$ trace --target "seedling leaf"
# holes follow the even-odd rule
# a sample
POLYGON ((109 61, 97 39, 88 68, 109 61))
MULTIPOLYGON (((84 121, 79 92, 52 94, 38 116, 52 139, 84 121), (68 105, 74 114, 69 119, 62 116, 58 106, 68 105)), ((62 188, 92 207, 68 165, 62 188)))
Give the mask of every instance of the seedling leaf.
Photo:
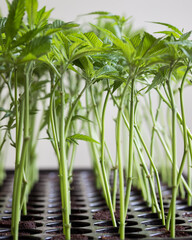
POLYGON ((168 66, 164 66, 160 68, 160 69, 155 76, 153 80, 151 85, 149 87, 146 92, 147 92, 161 84, 166 80, 166 78, 168 71, 168 66))
POLYGON ((12 4, 11 5, 7 20, 5 26, 6 35, 9 41, 8 40, 8 44, 10 44, 12 39, 14 38, 18 31, 22 22, 23 16, 24 16, 25 6, 25 0, 13 0, 12 4))
POLYGON ((73 135, 66 138, 72 141, 73 140, 80 140, 90 142, 94 142, 98 144, 99 144, 99 142, 92 138, 86 135, 81 134, 77 134, 73 135))
POLYGON ((38 7, 38 1, 36 0, 27 0, 26 3, 26 9, 28 17, 28 22, 31 27, 33 26, 36 20, 37 13, 38 7))
POLYGON ((134 48, 132 43, 131 42, 127 37, 126 42, 124 42, 113 34, 113 33, 106 29, 101 28, 97 26, 93 25, 94 26, 99 30, 106 34, 108 38, 112 41, 113 44, 123 52, 123 54, 128 62, 131 62, 132 57, 135 51, 135 48, 134 48))
POLYGON ((182 35, 182 32, 176 27, 170 24, 165 23, 161 22, 153 22, 151 23, 162 25, 167 27, 172 30, 174 31, 172 32, 178 33, 176 34, 182 35))
POLYGON ((89 32, 84 34, 86 38, 89 42, 91 46, 96 47, 102 47, 103 43, 101 40, 101 39, 98 38, 94 32, 89 32))

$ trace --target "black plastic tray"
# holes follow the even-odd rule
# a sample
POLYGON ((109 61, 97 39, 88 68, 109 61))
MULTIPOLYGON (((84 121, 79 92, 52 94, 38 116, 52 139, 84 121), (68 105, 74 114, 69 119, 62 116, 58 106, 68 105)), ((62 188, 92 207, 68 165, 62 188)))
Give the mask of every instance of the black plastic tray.
MULTIPOLYGON (((95 220, 94 217, 95 213, 101 210, 107 210, 107 207, 100 191, 96 189, 94 175, 91 170, 75 170, 74 173, 73 183, 71 186, 71 197, 72 207, 71 220, 72 226, 71 233, 79 239, 119 239, 118 228, 113 227, 111 220, 95 220)), ((22 217, 22 222, 34 221, 36 226, 32 228, 21 230, 19 239, 28 240, 42 240, 61 239, 62 227, 61 204, 58 171, 40 171, 40 175, 39 182, 36 184, 29 197, 28 210, 28 215, 22 217)), ((159 220, 157 214, 151 212, 151 209, 147 206, 146 202, 142 200, 142 196, 140 192, 136 190, 132 190, 131 194, 130 205, 128 212, 128 218, 126 221, 126 239, 166 239, 157 237, 158 235, 163 233, 158 230, 161 226, 161 220, 159 220)), ((10 221, 11 217, 11 203, 13 179, 13 172, 9 171, 3 185, 0 189, 0 219, 10 221)), ((177 237, 176 239, 192 239, 192 217, 184 216, 184 213, 192 213, 192 207, 189 207, 184 200, 177 200, 177 217, 176 224, 185 227, 184 231, 190 235, 188 236, 177 237)), ((10 226, 2 223, 0 225, 0 239, 12 239, 10 232, 10 226)), ((165 209, 168 209, 169 196, 171 192, 169 188, 165 186, 163 190, 167 200, 165 202, 165 209)))

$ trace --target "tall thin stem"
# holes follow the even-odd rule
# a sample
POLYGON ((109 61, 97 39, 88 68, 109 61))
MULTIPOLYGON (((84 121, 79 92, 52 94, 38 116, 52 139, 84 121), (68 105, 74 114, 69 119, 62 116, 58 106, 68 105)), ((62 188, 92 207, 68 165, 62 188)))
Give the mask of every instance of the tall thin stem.
POLYGON ((71 228, 70 221, 69 215, 70 217, 70 194, 69 189, 68 172, 68 168, 66 156, 66 148, 65 137, 66 139, 65 132, 65 94, 63 78, 61 76, 60 82, 60 86, 61 90, 60 94, 61 100, 61 106, 60 125, 60 168, 59 170, 61 185, 63 187, 63 191, 61 196, 62 200, 62 204, 63 224, 63 232, 65 236, 66 240, 70 240, 71 236, 71 231, 70 233, 71 228))
MULTIPOLYGON (((186 70, 182 80, 180 90, 179 88, 180 94, 180 101, 181 109, 182 121, 183 131, 184 149, 181 163, 177 177, 176 184, 176 190, 174 191, 178 192, 177 191, 181 178, 184 167, 185 162, 188 150, 188 141, 187 132, 185 116, 184 109, 183 98, 183 94, 184 84, 187 74, 190 69, 191 68, 187 68, 187 70, 186 70)), ((170 207, 167 219, 167 228, 169 225, 169 223, 172 212, 171 210, 174 203, 174 200, 173 197, 170 206, 172 207, 170 207)))
POLYGON ((125 97, 130 81, 127 81, 126 85, 121 96, 121 100, 120 105, 118 109, 118 113, 116 123, 116 143, 118 162, 119 178, 119 182, 120 200, 120 228, 119 226, 120 239, 124 239, 125 237, 125 209, 124 190, 124 178, 123 165, 122 156, 121 143, 120 145, 121 139, 121 133, 120 135, 121 129, 121 123, 122 109, 125 97))
POLYGON ((172 168, 172 198, 171 213, 172 217, 171 218, 171 237, 174 238, 175 236, 175 222, 176 206, 177 188, 177 165, 176 146, 176 121, 177 113, 174 99, 173 92, 170 81, 171 81, 171 72, 173 71, 170 71, 170 75, 167 81, 167 85, 170 98, 171 102, 172 120, 172 157, 173 161, 172 168))
POLYGON ((128 172, 127 179, 127 185, 125 199, 125 211, 124 216, 126 216, 128 208, 129 201, 131 189, 132 184, 132 180, 133 162, 133 150, 134 132, 134 91, 135 83, 135 79, 134 77, 131 81, 131 91, 130 108, 130 120, 129 137, 129 146, 128 167, 127 174, 128 172))
POLYGON ((108 182, 107 177, 105 166, 105 156, 104 152, 105 148, 105 116, 106 108, 110 92, 108 91, 106 95, 103 108, 102 117, 102 121, 101 126, 102 124, 101 133, 101 164, 102 172, 104 179, 105 187, 108 201, 107 199, 107 201, 111 216, 113 224, 113 226, 117 227, 116 222, 113 207, 111 198, 110 187, 108 182))
MULTIPOLYGON (((24 124, 23 144, 22 149, 21 156, 18 156, 21 159, 17 159, 17 155, 16 156, 16 162, 17 160, 16 167, 16 171, 19 171, 18 172, 15 176, 14 182, 15 180, 14 186, 16 186, 16 190, 15 190, 17 194, 15 198, 14 197, 13 210, 13 215, 12 232, 14 239, 15 240, 19 239, 18 238, 18 234, 19 224, 21 213, 21 201, 23 197, 22 194, 22 184, 24 173, 24 169, 28 159, 27 159, 29 143, 29 138, 30 140, 29 133, 29 84, 32 72, 32 64, 34 63, 29 63, 26 67, 26 76, 24 90, 24 110, 22 107, 21 110, 23 113, 21 111, 20 120, 21 122, 23 118, 24 124)), ((22 131, 22 130, 19 126, 18 136, 18 140, 21 141, 22 131)))
MULTIPOLYGON (((92 142, 90 143, 93 156, 93 157, 95 161, 95 163, 94 161, 96 167, 100 182, 103 192, 104 197, 107 203, 107 196, 106 189, 104 181, 104 178, 102 172, 101 165, 99 161, 98 151, 95 145, 96 144, 92 142)), ((88 121, 88 129, 89 135, 92 139, 93 137, 93 133, 90 121, 88 121)), ((89 117, 89 110, 88 112, 89 106, 88 94, 88 90, 87 88, 86 95, 86 99, 87 113, 87 117, 89 117)))

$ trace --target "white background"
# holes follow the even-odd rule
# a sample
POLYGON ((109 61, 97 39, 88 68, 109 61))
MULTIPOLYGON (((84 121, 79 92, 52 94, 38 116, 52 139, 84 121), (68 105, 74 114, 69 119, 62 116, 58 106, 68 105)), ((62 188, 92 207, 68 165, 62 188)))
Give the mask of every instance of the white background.
MULTIPOLYGON (((86 0, 39 0, 39 8, 45 5, 47 6, 47 10, 53 8, 52 17, 62 19, 65 21, 71 21, 78 20, 77 16, 79 15, 88 13, 94 11, 108 11, 113 13, 128 16, 126 17, 132 16, 134 21, 135 28, 139 28, 143 27, 148 31, 152 33, 160 29, 160 26, 148 22, 157 21, 169 23, 176 26, 180 29, 184 29, 185 32, 191 30, 192 30, 192 0, 186 0, 179 1, 175 0, 162 0, 158 1, 154 0, 118 0, 114 1, 108 0, 96 0, 98 1, 86 0)), ((38 146, 38 165, 42 168, 48 168, 57 167, 57 162, 51 146, 48 141, 40 140, 38 146)), ((87 148, 83 142, 78 147, 77 155, 75 165, 77 167, 87 167, 91 166, 90 159, 87 148)), ((190 114, 191 110, 191 99, 192 101, 191 92, 192 90, 188 88, 185 92, 185 100, 188 126, 192 126, 191 122, 192 114, 190 114)), ((115 134, 111 131, 113 122, 111 119, 113 115, 110 107, 108 111, 107 127, 109 143, 114 144, 113 138, 115 134)), ((14 151, 12 147, 8 148, 6 166, 9 168, 14 165, 14 151)), ((6 16, 7 10, 5 0, 0 0, 0 8, 3 16, 6 16)), ((182 151, 182 144, 178 144, 180 151, 182 151)), ((113 144, 110 148, 113 150, 113 144)))

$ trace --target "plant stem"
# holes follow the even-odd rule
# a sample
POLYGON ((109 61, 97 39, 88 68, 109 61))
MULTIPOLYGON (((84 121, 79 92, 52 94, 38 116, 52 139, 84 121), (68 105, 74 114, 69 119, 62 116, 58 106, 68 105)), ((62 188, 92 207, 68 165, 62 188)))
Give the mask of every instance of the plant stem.
MULTIPOLYGON (((163 102, 167 104, 166 105, 171 109, 171 104, 167 101, 158 88, 156 88, 156 90, 161 98, 162 98, 163 102)), ((176 108, 176 115, 179 123, 182 124, 182 118, 178 111, 177 110, 176 108)), ((186 126, 187 132, 187 134, 190 138, 192 141, 192 134, 189 128, 186 126)))
POLYGON ((121 129, 121 123, 122 109, 124 101, 125 96, 129 85, 129 81, 128 80, 121 96, 121 100, 120 105, 118 109, 118 113, 116 123, 116 144, 118 160, 119 179, 119 183, 120 199, 120 228, 119 226, 120 239, 124 239, 125 237, 125 210, 124 191, 124 182, 123 163, 122 158, 121 143, 120 145, 121 139, 120 135, 121 129))
MULTIPOLYGON (((19 123, 19 119, 18 100, 18 95, 17 90, 18 92, 17 83, 17 70, 15 69, 15 90, 15 100, 14 98, 15 105, 15 109, 16 125, 15 130, 16 142, 15 140, 16 146, 15 145, 16 149, 15 164, 15 168, 14 181, 13 188, 12 207, 12 218, 11 231, 13 236, 14 234, 15 228, 17 227, 16 224, 16 218, 15 214, 16 206, 15 207, 17 191, 16 190, 18 175, 18 167, 20 159, 21 144, 22 136, 22 128, 18 128, 20 124, 23 123, 23 113, 25 112, 21 110, 20 113, 22 113, 22 114, 20 118, 20 122, 19 123), (18 130, 20 129, 20 131, 18 130), (18 137, 19 135, 19 139, 18 137)), ((22 106, 22 110, 23 108, 25 106, 22 106)))
MULTIPOLYGON (((21 113, 20 122, 22 119, 22 114, 24 114, 24 131, 22 151, 20 159, 20 162, 17 158, 20 155, 16 156, 16 165, 16 171, 18 171, 18 174, 16 173, 14 181, 15 181, 14 185, 16 188, 16 197, 13 204, 13 212, 14 214, 13 219, 14 223, 12 225, 12 232, 14 239, 15 240, 19 239, 18 238, 19 223, 21 214, 21 200, 23 196, 21 196, 22 192, 22 185, 24 170, 27 159, 28 150, 29 144, 29 84, 32 72, 32 63, 29 63, 26 68, 26 76, 25 83, 24 96, 25 104, 24 113, 21 113)), ((23 129, 19 128, 18 137, 19 140, 22 134, 22 130, 23 129)), ((22 122, 21 125, 19 126, 22 126, 22 122)))
MULTIPOLYGON (((152 167, 153 167, 155 174, 157 182, 159 195, 161 208, 161 212, 162 222, 164 226, 165 224, 165 220, 164 211, 162 195, 160 183, 160 181, 157 169, 156 168, 149 153, 142 137, 139 131, 139 130, 135 124, 136 131, 139 137, 140 141, 144 148, 150 161, 152 167)), ((124 114, 123 112, 122 115, 126 126, 129 131, 129 123, 128 123, 124 114)), ((112 94, 112 98, 114 102, 117 106, 120 111, 120 106, 118 104, 116 100, 112 94)), ((134 137, 134 140, 136 148, 138 147, 138 141, 137 143, 134 137)), ((156 206, 157 212, 159 209, 158 202, 154 201, 157 203, 156 206)), ((148 177, 149 175, 149 174, 147 169, 146 167, 145 171, 147 175, 148 177)), ((150 185, 154 187, 154 184, 150 183, 150 185)), ((154 199, 157 197, 153 193, 154 199)), ((152 193, 154 190, 153 188, 152 193)), ((149 180, 151 177, 150 175, 150 177, 149 180)))
MULTIPOLYGON (((156 128, 157 135, 159 138, 161 142, 166 153, 168 158, 171 163, 172 165, 173 163, 172 158, 168 148, 165 142, 165 141, 162 136, 159 130, 156 128)), ((187 184, 183 176, 181 174, 181 179, 183 183, 183 186, 184 184, 186 190, 190 196, 192 196, 192 192, 188 185, 187 184)), ((179 172, 179 170, 177 167, 177 172, 179 172)), ((188 137, 190 140, 189 136, 188 137)))
POLYGON ((175 104, 173 93, 173 92, 170 81, 171 81, 171 72, 170 70, 170 75, 168 79, 167 84, 169 94, 171 103, 172 117, 172 157, 173 161, 172 168, 172 196, 171 215, 171 237, 174 238, 175 238, 175 222, 176 206, 177 188, 177 165, 176 146, 176 113, 177 115, 175 104))
POLYGON ((65 95, 63 79, 61 76, 60 82, 61 92, 60 91, 61 99, 61 106, 60 125, 60 165, 59 169, 60 177, 61 187, 63 187, 63 191, 61 193, 62 205, 63 225, 63 232, 65 236, 66 240, 70 240, 71 238, 71 234, 70 232, 71 228, 69 216, 70 216, 70 193, 69 188, 68 173, 68 169, 66 155, 65 137, 66 139, 65 132, 65 117, 64 113, 65 105, 65 95))
POLYGON ((76 107, 78 103, 78 102, 87 88, 89 87, 89 84, 85 84, 85 85, 79 94, 76 98, 71 107, 68 114, 65 126, 65 136, 67 137, 69 129, 70 123, 71 125, 71 120, 76 107))
POLYGON ((17 192, 18 186, 19 172, 21 156, 22 146, 22 139, 23 133, 22 135, 23 130, 23 126, 24 110, 24 101, 21 101, 20 115, 19 120, 18 135, 16 141, 16 151, 15 164, 15 168, 14 183, 13 188, 12 207, 12 217, 11 230, 13 237, 14 235, 16 240, 17 239, 18 231, 17 232, 18 224, 18 220, 19 222, 18 216, 19 206, 17 206, 18 190, 17 192))
POLYGON ((72 151, 71 159, 69 167, 69 172, 68 170, 69 173, 68 174, 70 179, 72 176, 73 167, 74 163, 76 150, 76 144, 73 144, 72 151))
POLYGON ((132 179, 133 163, 133 150, 134 132, 134 92, 135 82, 135 78, 131 79, 131 91, 130 108, 130 118, 129 139, 129 150, 128 163, 127 174, 128 172, 127 179, 127 183, 125 199, 125 203, 124 216, 126 216, 128 208, 130 195, 132 183, 132 179))
MULTIPOLYGON (((186 70, 182 80, 180 90, 179 88, 180 94, 180 100, 181 110, 182 120, 183 132, 184 146, 184 150, 181 163, 177 177, 176 182, 176 194, 179 186, 179 185, 183 170, 187 154, 188 150, 188 145, 187 132, 185 116, 184 110, 183 97, 183 91, 185 79, 190 68, 186 68, 188 69, 186 70)), ((167 227, 169 227, 169 223, 171 215, 173 210, 171 212, 171 210, 173 206, 171 205, 175 204, 174 201, 173 197, 171 203, 170 207, 171 206, 168 213, 167 222, 167 227)), ((176 169, 175 171, 177 172, 176 169)))
MULTIPOLYGON (((91 98, 93 106, 93 108, 97 122, 99 129, 100 133, 102 131, 102 127, 101 124, 102 126, 100 119, 97 106, 95 100, 93 92, 92 85, 90 88, 91 98)), ((104 143, 105 147, 107 151, 108 155, 112 165, 112 169, 113 168, 115 167, 110 154, 108 147, 105 141, 104 143)))
MULTIPOLYGON (((152 159, 153 157, 153 153, 154 143, 155 129, 155 125, 157 121, 159 114, 161 103, 161 99, 159 96, 159 101, 155 116, 154 118, 152 106, 151 95, 149 91, 149 107, 150 113, 152 120, 153 124, 151 137, 150 150, 150 154, 152 159)), ((150 171, 153 182, 154 182, 154 173, 153 168, 151 163, 150 166, 150 171)), ((152 200, 153 202, 153 199, 152 200)), ((153 211, 153 208, 152 209, 153 211)))
POLYGON ((157 183, 158 190, 159 196, 160 205, 161 211, 162 224, 165 225, 165 217, 164 212, 163 199, 162 194, 160 181, 158 172, 156 166, 155 166, 153 161, 147 148, 146 144, 145 144, 143 139, 137 126, 138 125, 135 125, 135 129, 140 140, 141 144, 142 144, 149 159, 150 163, 152 166, 154 170, 155 175, 157 183))
POLYGON ((57 155, 58 163, 60 163, 60 157, 59 148, 58 144, 59 145, 57 136, 56 132, 57 130, 55 125, 54 114, 54 109, 53 107, 55 95, 55 90, 56 86, 55 84, 53 88, 53 86, 54 82, 52 78, 51 89, 50 106, 49 116, 50 118, 52 133, 53 134, 54 148, 56 155, 57 155))
MULTIPOLYGON (((99 159, 98 155, 97 150, 94 143, 92 141, 90 144, 92 151, 93 156, 96 163, 95 163, 99 177, 101 185, 101 186, 103 190, 104 197, 107 203, 107 196, 104 180, 101 167, 99 160, 99 159)), ((89 106, 88 95, 88 89, 86 92, 86 99, 87 113, 87 117, 89 117, 88 106, 89 106)), ((88 120, 88 127, 89 135, 92 139, 93 138, 92 134, 93 132, 91 128, 91 124, 88 120)))
MULTIPOLYGON (((145 173, 147 177, 151 188, 152 196, 154 200, 154 206, 155 206, 158 213, 160 212, 159 204, 158 203, 156 194, 155 189, 154 183, 149 171, 148 172, 147 166, 143 158, 141 151, 139 147, 139 145, 136 140, 134 140, 135 142, 135 146, 139 155, 140 161, 141 159, 141 164, 145 173)), ((149 193, 149 190, 148 191, 149 193)))
POLYGON ((108 200, 107 201, 111 216, 113 225, 115 227, 117 226, 112 203, 110 191, 110 187, 108 182, 105 167, 105 156, 104 152, 105 148, 105 116, 106 108, 110 92, 108 91, 106 95, 106 97, 104 103, 103 109, 102 116, 101 140, 101 164, 102 172, 104 180, 105 186, 107 197, 108 200))

